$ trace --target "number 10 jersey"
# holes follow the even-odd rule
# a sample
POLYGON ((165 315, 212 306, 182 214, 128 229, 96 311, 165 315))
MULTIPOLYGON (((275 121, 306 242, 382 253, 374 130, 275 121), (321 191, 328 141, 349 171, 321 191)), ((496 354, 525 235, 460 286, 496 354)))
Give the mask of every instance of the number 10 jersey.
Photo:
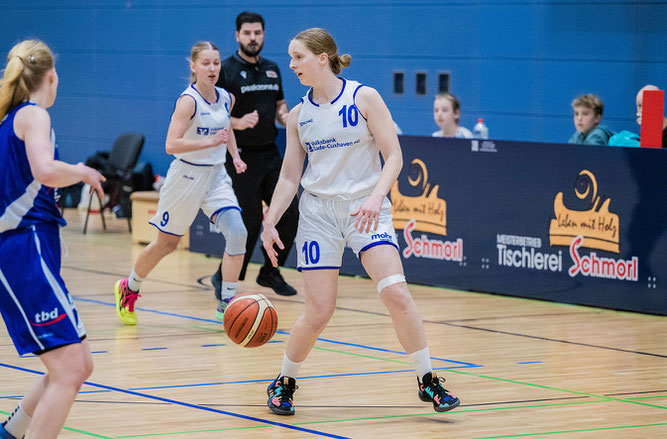
POLYGON ((362 84, 341 78, 343 82, 341 93, 330 103, 318 105, 312 101, 312 88, 301 100, 302 107, 298 119, 298 133, 301 144, 308 156, 308 165, 300 183, 306 191, 323 198, 352 200, 370 194, 379 180, 381 165, 378 146, 367 126, 366 120, 361 114, 355 104, 355 97, 362 84))

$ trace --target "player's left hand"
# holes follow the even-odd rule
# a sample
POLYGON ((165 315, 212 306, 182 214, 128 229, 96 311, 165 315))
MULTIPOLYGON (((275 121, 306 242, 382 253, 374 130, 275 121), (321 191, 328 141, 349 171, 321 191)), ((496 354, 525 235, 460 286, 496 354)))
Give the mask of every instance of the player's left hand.
POLYGON ((233 164, 238 175, 239 174, 244 172, 247 170, 247 166, 245 162, 240 158, 235 158, 237 159, 233 159, 233 164))
POLYGON ((368 233, 372 226, 374 231, 376 231, 379 224, 379 217, 384 197, 376 196, 371 194, 356 211, 350 214, 352 216, 356 216, 355 227, 362 233, 368 233))

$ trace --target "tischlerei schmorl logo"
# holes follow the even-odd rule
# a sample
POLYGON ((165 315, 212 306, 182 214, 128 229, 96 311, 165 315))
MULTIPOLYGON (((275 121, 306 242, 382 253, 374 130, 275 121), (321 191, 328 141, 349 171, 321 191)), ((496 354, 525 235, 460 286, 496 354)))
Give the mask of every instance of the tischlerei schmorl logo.
POLYGON ((439 184, 432 187, 428 180, 428 171, 424 161, 415 158, 411 163, 407 178, 410 185, 418 189, 421 194, 414 196, 407 196, 402 194, 399 189, 399 182, 395 182, 391 190, 393 224, 396 229, 403 229, 403 235, 407 245, 402 253, 405 258, 412 256, 424 258, 452 261, 463 261, 463 239, 458 239, 454 242, 429 238, 425 233, 430 233, 443 236, 447 236, 447 225, 446 214, 447 210, 446 201, 438 196, 439 184), (413 232, 426 232, 417 237, 413 236, 413 232))

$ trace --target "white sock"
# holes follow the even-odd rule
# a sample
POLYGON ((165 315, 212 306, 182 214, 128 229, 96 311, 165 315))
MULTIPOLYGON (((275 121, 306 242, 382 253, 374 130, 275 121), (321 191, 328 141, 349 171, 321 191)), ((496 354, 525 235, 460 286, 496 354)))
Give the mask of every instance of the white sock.
POLYGON ((129 277, 128 278, 128 288, 134 292, 138 292, 141 286, 141 284, 144 279, 138 276, 133 268, 131 273, 129 277))
POLYGON ((237 282, 227 282, 223 281, 222 283, 221 294, 221 298, 224 299, 234 297, 236 294, 237 282))
POLYGON ((19 404, 12 414, 10 414, 7 420, 3 425, 5 430, 9 433, 16 438, 22 438, 25 434, 30 426, 31 418, 26 412, 23 408, 21 402, 19 404))
POLYGON ((288 358, 286 354, 284 354, 282 369, 280 375, 281 377, 285 376, 293 378, 296 378, 300 367, 302 363, 296 363, 292 361, 288 358))
POLYGON ((432 372, 432 368, 430 358, 430 354, 428 346, 423 349, 409 354, 409 357, 414 367, 420 381, 420 383, 426 373, 432 372))

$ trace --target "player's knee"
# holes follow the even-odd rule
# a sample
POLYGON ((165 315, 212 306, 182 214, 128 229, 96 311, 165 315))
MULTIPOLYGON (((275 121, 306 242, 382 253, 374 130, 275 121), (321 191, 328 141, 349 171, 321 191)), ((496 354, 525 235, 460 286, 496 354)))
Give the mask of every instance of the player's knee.
POLYGON ((335 304, 319 304, 319 306, 313 307, 310 308, 307 313, 307 319, 313 331, 320 332, 324 329, 333 315, 335 308, 335 304))
POLYGON ((156 243, 156 247, 162 257, 163 257, 171 253, 177 249, 180 240, 176 239, 166 239, 162 240, 158 240, 156 243))
POLYGON ((248 234, 247 230, 243 222, 243 220, 239 211, 231 208, 230 210, 220 213, 216 219, 216 228, 222 233, 225 238, 225 251, 227 254, 234 255, 244 254, 246 250, 246 245, 248 234))
POLYGON ((399 310, 403 310, 412 305, 413 300, 405 282, 402 282, 389 285, 383 288, 381 292, 381 298, 387 308, 399 310))
POLYGON ((231 255, 235 255, 244 254, 246 249, 247 235, 248 237, 247 229, 242 224, 233 229, 229 230, 224 234, 225 238, 225 252, 231 255))

